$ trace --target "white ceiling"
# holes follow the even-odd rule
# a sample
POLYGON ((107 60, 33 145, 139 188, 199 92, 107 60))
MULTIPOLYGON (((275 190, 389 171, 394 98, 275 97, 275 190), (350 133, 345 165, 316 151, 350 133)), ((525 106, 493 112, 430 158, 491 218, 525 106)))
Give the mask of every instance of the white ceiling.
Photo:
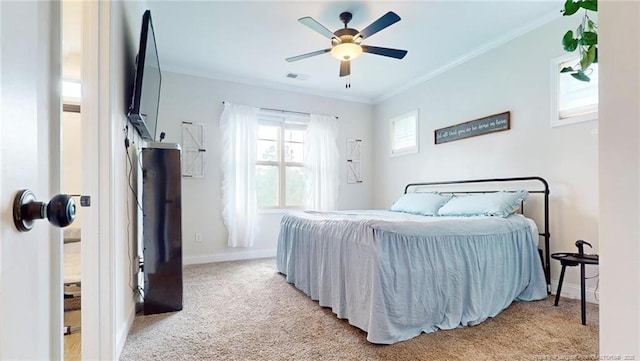
POLYGON ((563 0, 531 1, 415 1, 411 2, 367 1, 350 2, 338 1, 303 2, 261 1, 162 1, 146 1, 147 8, 151 10, 156 36, 161 69, 170 71, 283 89, 369 103, 380 101, 461 62, 560 16, 563 0), (345 89, 345 79, 338 76, 339 62, 328 53, 292 63, 285 62, 284 58, 330 47, 330 40, 299 23, 297 19, 306 16, 311 16, 330 30, 335 31, 343 26, 338 17, 342 11, 351 11, 354 17, 348 26, 360 30, 389 11, 395 11, 403 20, 364 40, 363 44, 409 50, 407 56, 400 60, 365 53, 351 62, 351 89, 345 89), (286 78, 288 72, 309 76, 304 80, 286 78))

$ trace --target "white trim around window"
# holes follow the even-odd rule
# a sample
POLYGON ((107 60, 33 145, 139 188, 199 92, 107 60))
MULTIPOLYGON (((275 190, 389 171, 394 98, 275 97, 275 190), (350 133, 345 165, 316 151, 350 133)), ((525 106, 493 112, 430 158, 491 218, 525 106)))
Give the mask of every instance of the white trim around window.
POLYGON ((397 116, 392 118, 391 118, 389 123, 390 137, 390 154, 392 157, 402 155, 418 153, 419 151, 419 116, 418 109, 397 116))
POLYGON ((593 68, 595 73, 592 77, 591 82, 582 82, 573 78, 567 73, 561 74, 560 71, 564 66, 569 65, 573 66, 579 62, 577 54, 565 54, 565 55, 552 59, 550 63, 551 85, 551 126, 555 127, 573 124, 586 121, 598 120, 598 84, 597 63, 593 68), (562 107, 562 96, 574 103, 574 106, 562 107), (562 91, 562 84, 571 85, 568 94, 562 91), (580 102, 579 97, 584 95, 586 102, 580 102), (595 103, 592 101, 586 101, 589 97, 593 99, 595 96, 595 103))

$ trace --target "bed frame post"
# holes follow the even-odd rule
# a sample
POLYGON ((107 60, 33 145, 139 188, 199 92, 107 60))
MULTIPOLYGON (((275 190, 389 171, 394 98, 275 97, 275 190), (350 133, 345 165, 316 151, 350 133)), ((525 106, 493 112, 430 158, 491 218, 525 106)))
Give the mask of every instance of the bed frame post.
POLYGON ((544 221, 545 225, 544 233, 545 243, 545 273, 547 285, 547 292, 549 296, 551 294, 550 275, 550 240, 549 221, 550 223, 549 214, 549 189, 548 184, 545 179, 540 178, 540 181, 544 183, 545 187, 544 215, 545 219, 544 221))

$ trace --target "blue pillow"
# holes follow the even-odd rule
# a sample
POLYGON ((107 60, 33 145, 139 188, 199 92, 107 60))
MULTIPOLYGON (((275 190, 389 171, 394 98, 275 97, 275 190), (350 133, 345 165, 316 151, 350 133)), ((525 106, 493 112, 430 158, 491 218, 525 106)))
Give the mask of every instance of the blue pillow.
POLYGON ((458 196, 454 197, 442 207, 438 211, 438 215, 443 216, 476 216, 480 215, 506 217, 518 210, 522 201, 526 200, 529 194, 525 189, 512 192, 508 192, 504 191, 492 193, 465 195, 467 196, 458 196))
POLYGON ((390 210, 393 211, 429 216, 434 216, 438 214, 438 209, 451 199, 451 195, 443 195, 436 193, 430 193, 424 192, 422 193, 407 193, 402 196, 391 206, 390 210))

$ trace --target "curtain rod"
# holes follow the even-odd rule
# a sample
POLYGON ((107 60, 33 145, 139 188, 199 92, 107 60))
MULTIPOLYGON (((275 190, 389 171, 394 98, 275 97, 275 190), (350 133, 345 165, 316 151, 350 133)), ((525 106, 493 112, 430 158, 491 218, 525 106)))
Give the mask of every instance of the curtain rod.
MULTIPOLYGON (((311 113, 295 111, 286 110, 270 108, 261 108, 263 107, 259 108, 262 110, 279 112, 286 113, 298 114, 305 115, 311 115, 311 113)), ((334 117, 337 119, 339 119, 338 115, 334 117)), ((225 104, 225 101, 222 101, 222 104, 225 104)))

